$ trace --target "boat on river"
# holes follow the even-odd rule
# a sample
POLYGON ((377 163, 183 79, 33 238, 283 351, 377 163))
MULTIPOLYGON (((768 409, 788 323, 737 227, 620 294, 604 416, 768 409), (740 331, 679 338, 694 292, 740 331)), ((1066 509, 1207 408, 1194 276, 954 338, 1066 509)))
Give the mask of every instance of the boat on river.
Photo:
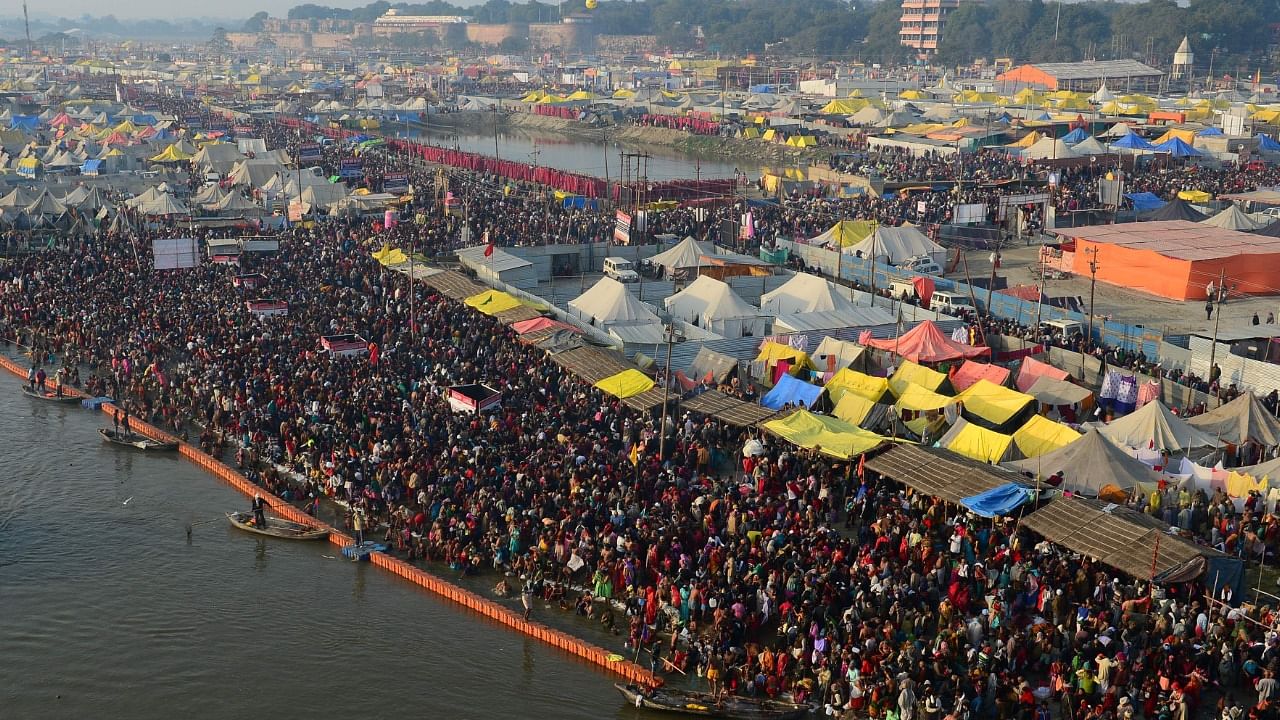
POLYGON ((794 720, 805 717, 810 711, 810 706, 779 701, 767 700, 728 695, 717 698, 707 693, 664 688, 648 689, 632 684, 615 684, 615 688, 623 695, 630 704, 643 708, 692 716, 730 720, 794 720))
POLYGON ((28 385, 22 386, 22 392, 29 397, 47 402, 60 403, 77 403, 82 399, 79 395, 64 387, 63 393, 60 395, 55 392, 44 389, 33 389, 28 385))
POLYGON ((267 517, 265 527, 260 527, 254 523, 254 518, 252 514, 247 512, 227 512, 226 517, 233 526, 244 531, 266 536, 284 539, 299 540, 318 540, 325 539, 329 533, 327 529, 317 528, 272 517, 267 517))
POLYGON ((106 442, 148 452, 165 451, 173 451, 178 449, 178 442, 164 442, 151 439, 139 434, 123 432, 104 428, 98 430, 106 442))

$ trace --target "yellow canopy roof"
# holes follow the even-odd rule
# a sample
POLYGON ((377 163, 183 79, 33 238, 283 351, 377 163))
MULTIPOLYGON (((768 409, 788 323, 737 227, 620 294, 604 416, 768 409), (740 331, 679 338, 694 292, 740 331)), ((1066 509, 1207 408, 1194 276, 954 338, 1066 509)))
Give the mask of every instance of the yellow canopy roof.
POLYGON ((138 131, 140 129, 129 120, 124 120, 112 129, 113 132, 120 132, 124 134, 132 134, 138 131))
POLYGON ((629 99, 635 97, 635 92, 627 89, 618 89, 611 95, 615 99, 629 99))
POLYGON ((1023 137, 1011 145, 1012 147, 1028 148, 1030 147, 1043 138, 1044 136, 1037 131, 1033 131, 1033 132, 1023 137))
POLYGON ((847 395, 856 395, 873 403, 881 399, 888 390, 889 383, 886 378, 872 376, 847 368, 843 368, 834 374, 825 386, 832 401, 838 403, 847 395))
POLYGON ((1011 436, 1003 434, 966 422, 952 438, 946 447, 950 451, 977 461, 993 464, 1003 460, 1013 440, 1011 436))
POLYGON ((875 448, 885 442, 885 438, 845 421, 812 413, 805 410, 800 410, 785 418, 764 423, 765 428, 798 446, 810 449, 817 449, 824 454, 840 459, 847 459, 875 448))
POLYGON ((1080 434, 1069 427, 1040 415, 1035 415, 1011 436, 1023 456, 1030 458, 1059 449, 1079 438, 1080 434))
POLYGON ((396 265, 408 262, 408 258, 403 251, 397 248, 392 248, 388 245, 384 244, 382 248, 376 252, 372 253, 372 257, 383 266, 389 266, 396 265))
POLYGON ((476 309, 485 314, 492 315, 518 307, 522 304, 519 299, 507 293, 496 290, 488 290, 464 299, 465 304, 476 309))
POLYGON ((842 220, 837 222, 828 229, 829 239, 836 242, 842 247, 846 247, 857 244, 867 238, 875 228, 873 221, 867 220, 842 220))
POLYGON ((598 98, 595 94, 585 90, 577 90, 564 98, 569 101, 594 100, 598 98))
POLYGON ((924 99, 925 95, 919 90, 911 89, 912 90, 907 90, 899 94, 899 98, 906 100, 919 100, 924 99))
POLYGON ((787 345, 768 340, 761 349, 756 361, 766 361, 769 366, 776 365, 779 361, 786 360, 791 361, 793 366, 802 367, 814 367, 807 353, 787 345))
POLYGON ((1212 198, 1209 193, 1201 190, 1183 190, 1178 192, 1177 197, 1188 202, 1199 203, 1209 202, 1212 198))
POLYGON ((1186 129, 1169 129, 1161 136, 1151 141, 1154 144, 1160 144, 1175 138, 1177 138, 1190 145, 1194 143, 1196 136, 1194 131, 1186 129))
POLYGON ((150 158, 151 162, 177 162, 189 160, 194 156, 179 149, 176 144, 172 144, 159 154, 150 158))
POLYGON ((845 392, 836 404, 832 412, 835 417, 855 425, 860 425, 875 406, 875 402, 852 392, 845 392))
POLYGON ((930 391, 936 391, 946 379, 946 375, 908 360, 904 359, 902 364, 896 371, 888 383, 893 393, 901 397, 907 385, 915 385, 930 391))
POLYGON ((997 425, 1005 423, 1034 400, 1033 396, 981 379, 955 397, 964 403, 964 409, 970 413, 997 425))
POLYGON ((614 375, 604 378, 596 383, 595 387, 618 398, 623 399, 646 392, 654 387, 654 381, 636 369, 628 369, 614 375))
POLYGON ((896 405, 901 410, 922 411, 937 410, 956 402, 956 398, 945 396, 912 383, 905 386, 899 394, 896 405))
POLYGON ((848 99, 836 99, 831 101, 821 108, 819 112, 822 114, 832 114, 847 115, 856 113, 868 106, 869 103, 864 99, 860 98, 850 98, 848 99))

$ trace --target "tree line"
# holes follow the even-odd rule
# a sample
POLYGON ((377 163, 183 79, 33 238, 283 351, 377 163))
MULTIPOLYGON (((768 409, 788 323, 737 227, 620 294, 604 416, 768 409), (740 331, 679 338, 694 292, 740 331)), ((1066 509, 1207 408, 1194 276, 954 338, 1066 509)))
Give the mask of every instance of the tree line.
MULTIPOLYGON (((1148 0, 1138 3, 1092 1, 1068 3, 1039 0, 988 0, 963 4, 953 11, 936 59, 946 65, 962 65, 978 58, 1009 57, 1021 62, 1132 58, 1167 64, 1184 34, 1189 37, 1201 63, 1213 55, 1224 69, 1240 63, 1252 68, 1266 61, 1268 50, 1274 41, 1272 25, 1280 23, 1280 0, 1188 0, 1184 6, 1173 0, 1148 0)), ((912 60, 912 51, 899 45, 900 0, 601 0, 592 13, 597 30, 606 34, 656 34, 661 45, 676 50, 691 49, 702 43, 708 51, 814 56, 852 61, 898 63, 912 60)), ((369 23, 392 8, 403 14, 470 16, 478 23, 522 23, 555 21, 561 12, 554 3, 534 1, 523 3, 495 0, 464 8, 441 0, 414 4, 379 1, 356 9, 332 8, 314 4, 297 5, 288 12, 289 19, 342 19, 369 23)), ((563 12, 587 12, 585 6, 565 3, 563 12)))

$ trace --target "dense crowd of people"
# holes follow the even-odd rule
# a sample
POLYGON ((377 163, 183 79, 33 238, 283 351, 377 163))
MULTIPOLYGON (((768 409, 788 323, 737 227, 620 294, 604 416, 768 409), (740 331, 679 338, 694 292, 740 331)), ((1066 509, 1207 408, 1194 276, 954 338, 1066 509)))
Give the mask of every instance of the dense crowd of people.
MULTIPOLYGON (((122 236, 106 233, 0 266, 0 328, 6 338, 31 346, 36 363, 88 367, 87 389, 121 399, 134 416, 195 436, 211 452, 227 444, 255 482, 316 512, 336 503, 359 534, 386 540, 401 557, 465 573, 499 572, 499 595, 518 591, 536 614, 558 606, 597 622, 660 673, 698 675, 712 690, 814 703, 830 714, 902 720, 953 718, 1048 718, 1051 703, 1064 702, 1078 718, 1280 718, 1280 637, 1269 609, 1242 611, 1228 594, 1194 582, 1155 587, 1044 542, 1010 520, 985 521, 880 476, 856 460, 837 461, 710 419, 677 412, 666 425, 579 380, 496 320, 376 264, 370 253, 388 241, 441 255, 461 244, 461 220, 423 209, 424 219, 386 228, 366 218, 344 217, 281 231, 279 252, 270 257, 247 254, 238 268, 208 263, 183 271, 157 272, 150 268, 149 240, 178 230, 151 226, 122 236), (472 415, 452 412, 444 395, 447 387, 479 381, 502 391, 502 407, 472 415), (288 302, 287 316, 255 317, 232 280, 238 271, 264 274, 266 293, 288 302), (370 342, 367 355, 339 356, 319 348, 320 337, 350 333, 370 342)), ((1133 501, 1134 509, 1172 517, 1185 535, 1241 557, 1276 552, 1280 526, 1254 499, 1240 509, 1226 498, 1172 486, 1133 501)), ((597 237, 599 219, 537 203, 488 178, 450 179, 451 191, 472 182, 471 232, 509 245, 540 237, 597 237)), ((390 167, 405 168, 415 189, 429 199, 442 179, 434 170, 372 150, 365 155, 365 182, 373 186, 390 167)), ((756 229, 793 231, 811 216, 788 205, 759 211, 756 229)), ((294 129, 265 123, 257 129, 272 147, 292 148, 305 139, 294 129)), ((685 210, 659 216, 672 230, 708 221, 685 210)), ((335 168, 351 147, 326 146, 322 163, 335 168)))

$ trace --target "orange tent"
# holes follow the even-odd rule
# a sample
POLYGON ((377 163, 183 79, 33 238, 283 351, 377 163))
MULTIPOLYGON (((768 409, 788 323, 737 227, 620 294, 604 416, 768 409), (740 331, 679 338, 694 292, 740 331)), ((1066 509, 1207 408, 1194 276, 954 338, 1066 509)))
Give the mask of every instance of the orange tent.
POLYGON ((1075 240, 1077 246, 1073 269, 1076 274, 1089 275, 1089 261, 1096 260, 1098 280, 1175 300, 1206 299, 1208 285, 1224 273, 1235 291, 1244 294, 1272 294, 1276 276, 1280 278, 1280 239, 1214 227, 1182 220, 1085 227, 1065 230, 1060 233, 1075 240))
POLYGON ((980 380, 985 379, 994 384, 1002 386, 1007 382, 1011 370, 997 365, 975 362, 971 360, 966 360, 950 377, 952 386, 959 394, 980 380))

